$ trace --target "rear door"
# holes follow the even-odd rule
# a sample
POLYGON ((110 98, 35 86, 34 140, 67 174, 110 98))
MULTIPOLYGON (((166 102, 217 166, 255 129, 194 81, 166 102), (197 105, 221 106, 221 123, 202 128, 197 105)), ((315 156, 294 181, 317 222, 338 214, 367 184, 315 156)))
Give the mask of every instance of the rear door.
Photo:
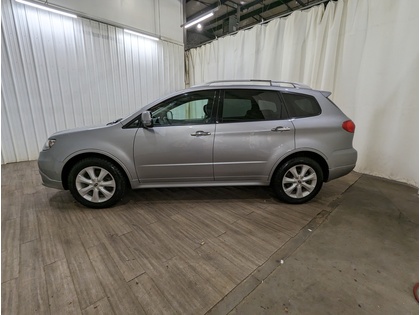
POLYGON ((294 150, 294 126, 288 118, 278 91, 273 90, 233 89, 225 89, 221 95, 220 106, 218 110, 214 148, 214 172, 215 180, 222 181, 250 181, 263 182, 268 180, 270 172, 278 160, 289 151, 294 150))

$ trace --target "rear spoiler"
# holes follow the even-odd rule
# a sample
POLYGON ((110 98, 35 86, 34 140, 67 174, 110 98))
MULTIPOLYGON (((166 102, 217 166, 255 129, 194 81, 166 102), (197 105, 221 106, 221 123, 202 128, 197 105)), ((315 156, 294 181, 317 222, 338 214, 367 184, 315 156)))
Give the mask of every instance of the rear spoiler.
POLYGON ((332 93, 328 91, 320 91, 320 92, 324 97, 328 98, 332 93))

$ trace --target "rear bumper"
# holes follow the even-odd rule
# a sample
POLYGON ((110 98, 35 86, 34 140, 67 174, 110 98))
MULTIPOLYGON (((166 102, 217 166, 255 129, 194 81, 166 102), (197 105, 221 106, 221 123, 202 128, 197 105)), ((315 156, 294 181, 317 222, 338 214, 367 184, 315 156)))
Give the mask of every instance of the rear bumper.
POLYGON ((356 165, 357 157, 357 151, 353 148, 349 148, 351 149, 338 150, 333 153, 330 158, 329 163, 330 166, 329 171, 329 175, 327 181, 329 181, 346 175, 352 171, 356 165))
POLYGON ((356 164, 351 164, 353 165, 349 165, 333 168, 334 169, 329 169, 329 176, 327 180, 328 181, 344 176, 351 172, 354 169, 355 165, 356 164))

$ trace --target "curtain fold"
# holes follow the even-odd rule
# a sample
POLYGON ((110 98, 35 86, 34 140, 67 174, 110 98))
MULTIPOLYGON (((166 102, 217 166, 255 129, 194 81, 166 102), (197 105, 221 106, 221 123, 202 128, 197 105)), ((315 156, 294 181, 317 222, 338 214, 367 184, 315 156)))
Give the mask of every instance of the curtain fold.
POLYGON ((401 181, 418 187, 419 163, 419 88, 418 65, 419 43, 419 3, 415 0, 400 1, 386 0, 338 0, 303 11, 294 12, 290 16, 273 20, 266 24, 256 26, 249 30, 241 31, 234 35, 221 38, 203 46, 186 52, 186 61, 189 71, 186 75, 191 85, 214 80, 233 79, 267 79, 302 82, 316 89, 328 90, 333 93, 331 99, 357 124, 354 145, 359 153, 356 171, 401 181))

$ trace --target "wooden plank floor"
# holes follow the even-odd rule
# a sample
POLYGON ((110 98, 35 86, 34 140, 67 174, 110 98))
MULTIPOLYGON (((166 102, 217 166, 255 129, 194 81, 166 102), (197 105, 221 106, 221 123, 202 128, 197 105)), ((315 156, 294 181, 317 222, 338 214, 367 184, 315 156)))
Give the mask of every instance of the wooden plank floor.
POLYGON ((2 235, 2 314, 204 314, 264 262, 321 211, 327 209, 332 201, 338 198, 359 176, 355 173, 326 184, 317 198, 308 204, 296 206, 286 205, 275 200, 269 188, 261 187, 154 189, 131 191, 115 208, 98 210, 85 208, 74 201, 69 192, 42 187, 36 161, 2 165, 1 231, 2 235))

